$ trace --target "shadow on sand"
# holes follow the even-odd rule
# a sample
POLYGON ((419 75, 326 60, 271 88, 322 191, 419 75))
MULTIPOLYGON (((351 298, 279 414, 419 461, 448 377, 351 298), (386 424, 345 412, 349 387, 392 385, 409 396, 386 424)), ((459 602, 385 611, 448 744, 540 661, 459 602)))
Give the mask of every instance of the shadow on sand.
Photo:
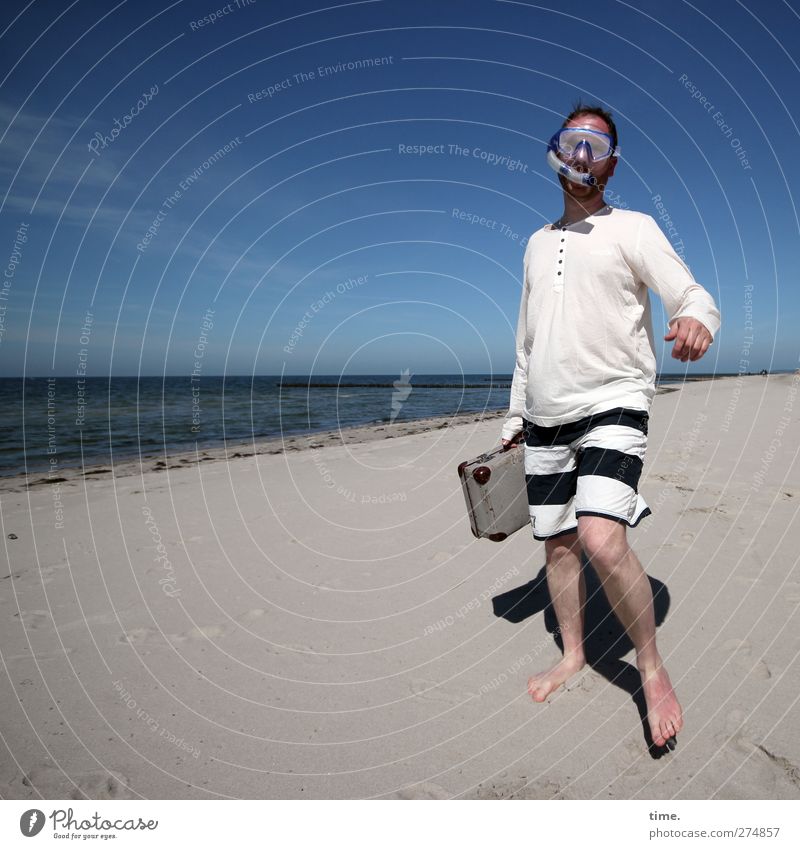
MULTIPOLYGON (((666 747, 656 746, 653 741, 647 720, 646 704, 637 667, 621 659, 634 648, 624 629, 611 608, 597 575, 584 555, 582 555, 582 567, 586 585, 585 630, 584 643, 588 665, 610 682, 629 693, 639 713, 645 739, 652 757, 657 759, 671 751, 666 747)), ((518 623, 543 610, 545 627, 562 653, 564 648, 547 585, 545 566, 530 582, 494 597, 492 601, 495 615, 513 623, 518 623)), ((670 603, 669 593, 665 584, 649 576, 653 598, 656 627, 664 622, 670 603)))

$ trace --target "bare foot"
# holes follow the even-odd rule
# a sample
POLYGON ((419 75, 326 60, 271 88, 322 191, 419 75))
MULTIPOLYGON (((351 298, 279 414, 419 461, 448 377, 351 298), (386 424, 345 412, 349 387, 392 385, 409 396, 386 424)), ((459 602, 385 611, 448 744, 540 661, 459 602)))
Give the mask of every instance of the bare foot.
POLYGON ((585 665, 585 657, 581 655, 566 655, 557 664, 547 671, 531 677, 528 682, 528 691, 535 702, 544 702, 550 693, 556 690, 585 665))
POLYGON ((659 665, 653 670, 640 669, 644 694, 646 702, 650 729, 654 744, 660 747, 667 746, 671 749, 675 748, 675 737, 681 730, 683 726, 682 710, 673 690, 669 676, 665 667, 659 665))

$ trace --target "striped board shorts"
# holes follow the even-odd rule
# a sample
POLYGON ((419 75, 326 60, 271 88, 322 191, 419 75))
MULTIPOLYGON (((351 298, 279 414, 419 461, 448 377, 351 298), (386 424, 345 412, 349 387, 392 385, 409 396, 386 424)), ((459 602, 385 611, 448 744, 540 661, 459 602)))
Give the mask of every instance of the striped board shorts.
POLYGON ((524 455, 525 474, 533 537, 539 541, 576 531, 578 517, 584 515, 601 516, 634 526, 651 511, 637 489, 647 443, 648 412, 619 407, 582 418, 577 421, 552 427, 539 426, 523 418, 525 440, 524 455))

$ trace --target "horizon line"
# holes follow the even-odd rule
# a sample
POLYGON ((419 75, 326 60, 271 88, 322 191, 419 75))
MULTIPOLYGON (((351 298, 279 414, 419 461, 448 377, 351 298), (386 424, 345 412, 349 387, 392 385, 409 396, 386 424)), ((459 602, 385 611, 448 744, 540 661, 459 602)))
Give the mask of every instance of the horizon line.
MULTIPOLYGON (((32 379, 74 378, 93 379, 126 378, 182 378, 193 379, 191 373, 163 374, 125 374, 81 375, 73 374, 43 375, 0 375, 0 379, 32 379)), ((302 377, 316 378, 329 377, 382 377, 393 376, 395 372, 359 373, 340 374, 307 373, 287 374, 211 374, 193 377, 204 378, 228 378, 241 377, 256 378, 269 377, 273 378, 302 377)), ((657 372, 656 376, 687 377, 702 375, 735 376, 740 375, 759 376, 762 369, 753 372, 732 371, 688 372, 657 372)), ((458 375, 475 375, 497 377, 505 377, 505 373, 479 372, 412 372, 411 377, 417 376, 458 375)), ((799 369, 790 368, 788 369, 764 369, 768 374, 793 373, 799 369)), ((513 372, 508 372, 506 377, 513 378, 513 372)))

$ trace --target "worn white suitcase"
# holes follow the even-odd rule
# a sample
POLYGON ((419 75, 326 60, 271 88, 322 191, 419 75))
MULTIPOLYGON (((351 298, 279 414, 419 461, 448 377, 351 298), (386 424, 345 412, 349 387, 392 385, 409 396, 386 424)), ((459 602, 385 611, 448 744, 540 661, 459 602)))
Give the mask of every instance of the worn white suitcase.
POLYGON ((524 444, 517 443, 507 449, 501 446, 470 461, 462 462, 458 467, 458 473, 461 480, 472 532, 475 537, 500 542, 530 522, 530 516, 524 468, 524 444))

